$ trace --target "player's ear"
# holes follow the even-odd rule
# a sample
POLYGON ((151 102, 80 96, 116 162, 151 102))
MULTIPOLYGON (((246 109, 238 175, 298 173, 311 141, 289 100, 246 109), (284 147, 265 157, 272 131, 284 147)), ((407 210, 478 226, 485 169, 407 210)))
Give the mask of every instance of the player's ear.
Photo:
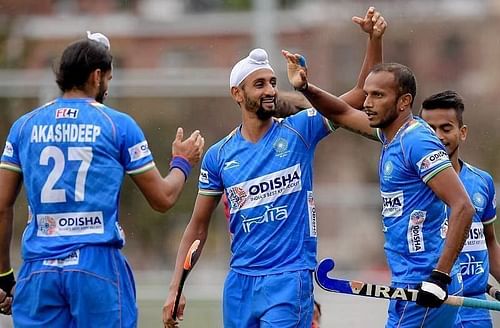
POLYGON ((243 102, 244 98, 243 99, 243 94, 242 89, 241 89, 238 87, 233 86, 232 88, 231 86, 231 93, 232 97, 238 104, 243 102))
POLYGON ((89 86, 98 88, 100 87, 101 79, 103 74, 102 70, 98 68, 91 72, 89 76, 88 81, 89 86))
POLYGON ((401 111, 405 110, 407 108, 411 108, 412 103, 413 99, 412 95, 409 93, 408 93, 401 95, 398 99, 397 105, 397 109, 401 111))
POLYGON ((468 129, 467 124, 466 126, 465 124, 460 127, 459 132, 460 141, 462 141, 462 142, 466 140, 468 129))

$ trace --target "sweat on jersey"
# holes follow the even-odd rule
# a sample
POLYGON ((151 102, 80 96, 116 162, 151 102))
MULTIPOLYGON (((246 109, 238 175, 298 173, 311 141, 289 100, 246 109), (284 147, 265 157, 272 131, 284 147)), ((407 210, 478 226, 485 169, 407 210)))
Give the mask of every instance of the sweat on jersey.
MULTIPOLYGON (((467 297, 474 297, 486 299, 485 293, 487 286, 490 270, 487 246, 484 233, 484 225, 493 223, 496 218, 496 198, 494 182, 490 174, 467 163, 461 162, 462 166, 460 171, 459 176, 469 196, 476 211, 472 219, 472 224, 470 228, 469 234, 458 260, 463 280, 464 289, 463 295, 467 297)), ((462 321, 492 320, 488 310, 465 308, 458 310, 462 321)))
POLYGON ((242 137, 240 127, 211 147, 207 152, 202 162, 199 183, 199 191, 200 195, 217 196, 225 193, 229 202, 230 211, 229 228, 232 239, 230 268, 238 273, 250 275, 264 275, 296 270, 314 269, 316 262, 317 228, 312 185, 312 167, 314 152, 319 141, 331 132, 332 128, 328 121, 315 110, 311 108, 300 112, 283 120, 274 120, 272 126, 257 143, 251 143, 242 137))
POLYGON ((125 242, 123 232, 118 223, 119 196, 124 174, 137 174, 152 168, 154 164, 147 142, 142 131, 131 117, 88 98, 74 99, 59 98, 22 116, 11 127, 1 159, 0 168, 13 170, 22 174, 29 207, 28 221, 22 237, 22 255, 25 260, 33 260, 65 257, 77 249, 89 244, 105 244, 121 248, 125 242))
MULTIPOLYGON (((405 123, 389 143, 378 129, 379 138, 383 143, 379 165, 380 190, 383 203, 382 214, 385 242, 384 247, 393 282, 400 283, 418 283, 428 278, 431 272, 435 267, 440 256, 446 236, 447 226, 445 205, 427 185, 427 182, 444 169, 452 166, 444 147, 428 124, 419 118, 412 118, 409 122, 405 123)), ((458 265, 455 265, 451 274, 458 272, 458 265)))

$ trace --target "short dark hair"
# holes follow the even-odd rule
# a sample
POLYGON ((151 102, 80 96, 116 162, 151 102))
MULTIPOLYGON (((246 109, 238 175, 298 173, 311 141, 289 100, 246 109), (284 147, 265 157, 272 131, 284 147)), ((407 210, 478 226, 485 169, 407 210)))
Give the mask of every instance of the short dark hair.
POLYGON ((465 109, 463 99, 456 91, 450 90, 447 90, 434 94, 425 99, 422 103, 422 107, 420 111, 420 115, 423 109, 427 110, 440 109, 452 109, 455 111, 458 122, 460 127, 463 126, 463 113, 465 109))
POLYGON ((409 93, 412 97, 412 101, 410 105, 411 107, 413 104, 413 102, 416 96, 416 79, 414 74, 407 66, 397 63, 381 63, 374 66, 371 70, 372 73, 383 72, 388 72, 393 74, 395 82, 398 88, 398 92, 397 96, 398 98, 402 95, 409 93))
POLYGON ((61 91, 65 92, 74 88, 82 89, 87 81, 91 73, 97 69, 101 69, 104 73, 112 69, 112 56, 106 46, 96 41, 87 39, 72 42, 63 52, 58 67, 55 71, 56 77, 56 81, 61 91))

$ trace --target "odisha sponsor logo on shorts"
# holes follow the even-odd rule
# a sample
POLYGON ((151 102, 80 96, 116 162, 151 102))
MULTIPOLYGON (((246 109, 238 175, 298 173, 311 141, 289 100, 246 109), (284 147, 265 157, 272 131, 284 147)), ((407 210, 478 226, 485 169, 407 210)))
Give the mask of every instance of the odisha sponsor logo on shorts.
POLYGON ((249 186, 249 192, 250 196, 259 197, 265 197, 270 196, 274 194, 274 192, 279 192, 280 189, 294 187, 300 182, 300 178, 298 172, 294 170, 294 172, 265 181, 249 186))
POLYGON ((430 154, 430 156, 429 156, 423 160, 421 165, 421 169, 427 169, 431 167, 436 163, 440 162, 441 161, 447 157, 447 153, 445 151, 441 150, 430 154))
POLYGON ((40 218, 39 228, 42 233, 48 235, 54 234, 57 230, 57 224, 56 219, 50 216, 44 216, 40 218))

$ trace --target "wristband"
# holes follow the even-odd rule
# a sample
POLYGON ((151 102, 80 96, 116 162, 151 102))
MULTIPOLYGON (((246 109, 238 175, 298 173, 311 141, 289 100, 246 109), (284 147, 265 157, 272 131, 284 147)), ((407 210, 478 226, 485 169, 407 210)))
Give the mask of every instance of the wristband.
POLYGON ((1 289, 7 293, 7 296, 11 296, 11 291, 16 282, 15 279, 14 275, 14 271, 11 267, 11 269, 4 273, 0 273, 0 289, 1 289))
POLYGON ((170 170, 174 168, 177 168, 182 171, 185 176, 185 180, 187 180, 191 170, 191 166, 188 160, 185 158, 181 156, 174 156, 171 161, 170 164, 170 170))
POLYGON ((0 278, 7 276, 13 273, 14 271, 14 269, 12 268, 6 272, 2 273, 0 273, 0 278))

